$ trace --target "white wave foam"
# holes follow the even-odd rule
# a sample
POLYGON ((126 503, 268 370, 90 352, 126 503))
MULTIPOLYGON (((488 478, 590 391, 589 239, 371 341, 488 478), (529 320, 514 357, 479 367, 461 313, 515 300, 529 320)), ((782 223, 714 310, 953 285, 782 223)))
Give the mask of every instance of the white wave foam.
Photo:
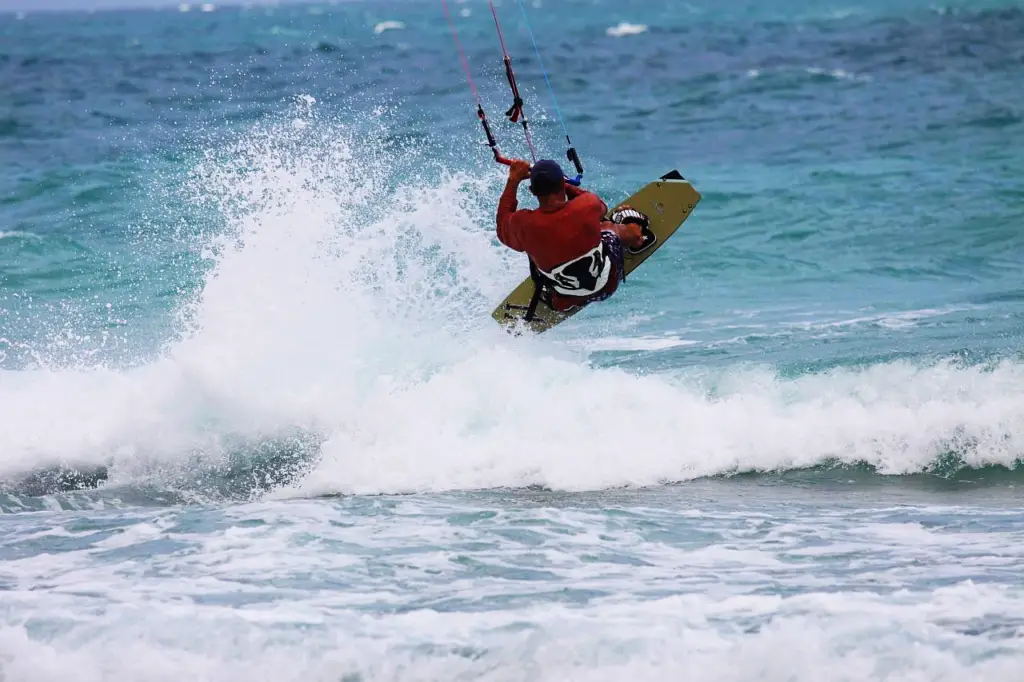
POLYGON ((606 35, 610 37, 622 37, 642 34, 648 31, 649 27, 644 24, 634 24, 627 22, 622 22, 617 25, 606 29, 606 35))
POLYGON ((860 7, 849 7, 828 11, 825 15, 826 19, 835 20, 840 20, 863 15, 864 13, 864 9, 860 7))
POLYGON ((602 339, 584 340, 574 341, 573 345, 592 351, 656 351, 695 345, 699 342, 671 335, 659 336, 630 338, 612 337, 602 339))
POLYGON ((770 372, 734 370, 713 378, 637 377, 613 370, 594 370, 555 360, 523 357, 510 348, 480 353, 423 382, 381 388, 326 441, 322 465, 301 487, 302 492, 377 492, 540 485, 561 489, 594 489, 625 485, 648 485, 734 471, 789 469, 816 465, 828 458, 873 464, 887 474, 922 471, 947 449, 962 449, 969 464, 1010 463, 1024 451, 1024 402, 1017 395, 1024 376, 1021 365, 1005 364, 991 372, 943 365, 923 369, 897 362, 860 371, 843 370, 787 381, 770 372), (425 409, 425 405, 444 405, 443 410, 425 409))
POLYGON ((853 317, 835 317, 840 311, 833 311, 833 319, 829 319, 819 314, 814 316, 820 318, 778 323, 783 328, 807 330, 824 329, 847 329, 876 326, 892 330, 915 328, 929 320, 975 309, 981 306, 949 306, 940 308, 929 308, 866 314, 862 311, 853 317))
POLYGON ((103 513, 100 528, 73 515, 23 515, 7 520, 0 545, 3 552, 4 608, 0 613, 0 674, 10 680, 272 680, 407 679, 442 680, 660 680, 806 682, 940 682, 1013 680, 1024 656, 1024 638, 1018 637, 1024 594, 1014 571, 1024 557, 1023 527, 1016 510, 965 506, 874 508, 871 500, 855 513, 826 502, 777 499, 771 504, 704 501, 716 509, 694 510, 688 494, 666 495, 638 504, 600 495, 595 506, 548 500, 543 504, 451 497, 249 504, 214 510, 173 509, 103 513))
POLYGON ((257 439, 300 428, 322 436, 323 458, 317 469, 290 494, 410 491, 533 485, 575 490, 653 484, 719 473, 813 466, 828 458, 871 463, 887 473, 919 472, 949 448, 961 451, 969 464, 1012 464, 1024 451, 1024 364, 1008 360, 990 368, 897 363, 791 378, 753 367, 642 376, 584 365, 580 352, 549 337, 515 339, 501 332, 488 315, 493 306, 522 275, 520 257, 496 245, 492 236, 494 184, 445 173, 415 177, 397 190, 385 181, 392 159, 362 136, 358 146, 348 145, 346 132, 315 120, 309 101, 296 105, 307 127, 284 125, 252 134, 231 148, 212 151, 194 173, 199 200, 221 212, 227 228, 207 245, 214 264, 201 294, 181 311, 186 333, 156 362, 125 371, 101 368, 0 371, 0 477, 59 463, 113 463, 115 478, 157 465, 224 456, 237 436, 257 439))
POLYGON ((25 239, 40 240, 39 236, 33 233, 16 230, 10 231, 0 231, 0 239, 13 239, 18 238, 25 239))
POLYGON ((375 25, 373 30, 374 34, 378 35, 390 30, 400 30, 405 28, 405 24, 400 21, 384 21, 375 25))
POLYGON ((869 75, 853 73, 840 68, 832 69, 827 69, 819 67, 810 67, 805 69, 805 73, 818 76, 828 76, 837 80, 845 80, 857 82, 871 82, 873 78, 869 75))
MULTIPOLYGON (((371 615, 360 611, 360 604, 388 605, 394 598, 389 590, 353 595, 354 607, 346 608, 346 590, 321 589, 313 601, 295 599, 296 588, 286 597, 267 603, 267 591, 231 581, 231 597, 240 601, 252 592, 253 600, 242 609, 217 601, 196 604, 169 592, 194 592, 196 585, 215 586, 219 581, 204 577, 188 580, 162 576, 157 586, 128 563, 118 576, 95 568, 61 590, 19 591, 6 599, 13 614, 31 609, 34 622, 52 617, 60 626, 41 629, 17 621, 0 625, 0 670, 10 679, 36 682, 74 679, 86 682, 123 679, 170 682, 182 679, 271 681, 360 679, 373 682, 402 679, 443 680, 692 680, 696 682, 883 682, 957 682, 964 679, 993 682, 1016 679, 1024 652, 1012 626, 986 627, 985 623, 1016 623, 1024 601, 1019 589, 966 582, 929 591, 903 589, 892 595, 821 590, 792 596, 769 594, 730 594, 717 585, 702 593, 648 599, 602 599, 582 606, 553 603, 467 611, 411 609, 371 615), (118 590, 116 599, 97 605, 92 592, 102 580, 118 590)), ((267 566, 266 554, 256 557, 255 566, 267 566)), ((680 583, 678 575, 663 580, 666 586, 680 583)), ((333 567, 323 567, 315 575, 329 574, 333 567)), ((276 556, 280 566, 289 552, 276 556)))

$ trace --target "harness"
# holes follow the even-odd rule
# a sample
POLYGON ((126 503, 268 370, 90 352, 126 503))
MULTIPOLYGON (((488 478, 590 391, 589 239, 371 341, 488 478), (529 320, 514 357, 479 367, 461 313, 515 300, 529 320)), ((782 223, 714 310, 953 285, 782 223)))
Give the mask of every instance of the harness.
MULTIPOLYGON (((530 276, 534 284, 534 292, 524 317, 525 322, 530 322, 535 318, 536 308, 542 300, 550 307, 552 294, 556 294, 579 299, 579 306, 588 303, 590 298, 601 292, 608 285, 614 266, 614 259, 607 242, 603 237, 598 245, 583 255, 555 267, 549 272, 542 270, 533 260, 529 258, 530 276)), ((621 279, 625 280, 624 269, 617 274, 621 279)))

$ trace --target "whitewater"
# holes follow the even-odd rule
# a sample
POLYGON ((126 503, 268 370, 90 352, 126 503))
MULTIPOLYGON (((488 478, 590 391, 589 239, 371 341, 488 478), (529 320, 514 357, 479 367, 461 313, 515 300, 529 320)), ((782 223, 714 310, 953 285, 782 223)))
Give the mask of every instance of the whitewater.
MULTIPOLYGON (((1024 11, 1014 3, 935 9, 913 2, 817 15, 786 1, 736 16, 660 3, 547 8, 538 29, 594 189, 612 202, 675 167, 705 195, 685 227, 609 300, 543 336, 510 336, 489 312, 524 277, 524 259, 498 244, 492 226, 504 170, 489 161, 441 12, 432 4, 356 4, 0 15, 0 87, 12 95, 0 122, 0 606, 0 680, 620 680, 919 682, 1013 679, 1024 660, 1021 498, 1024 406, 1019 265, 1024 198, 1014 179, 1024 99, 1014 84, 1024 52, 1024 11), (584 49, 592 69, 559 78, 584 49), (636 79, 644 69, 663 77, 664 91, 636 79)), ((506 97, 483 2, 465 2, 458 18, 468 48, 494 112, 506 97)), ((560 132, 521 27, 504 7, 539 142, 557 150, 560 132)), ((505 147, 521 147, 514 125, 500 126, 505 147)))

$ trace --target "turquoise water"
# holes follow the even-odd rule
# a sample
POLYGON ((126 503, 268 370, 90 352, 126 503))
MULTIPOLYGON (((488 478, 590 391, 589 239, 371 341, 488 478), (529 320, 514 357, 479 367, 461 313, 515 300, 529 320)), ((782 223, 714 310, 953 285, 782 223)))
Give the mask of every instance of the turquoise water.
MULTIPOLYGON (((1024 235, 1024 6, 1017 2, 693 3, 578 1, 526 6, 590 186, 612 203, 675 167, 704 195, 685 227, 612 298, 538 338, 509 337, 488 314, 525 273, 524 259, 497 244, 491 225, 503 173, 490 159, 439 3, 385 2, 0 15, 0 677, 21 680, 623 680, 916 682, 1013 679, 1024 662, 1024 523, 1019 462, 1024 452, 1024 235)), ((527 154, 519 129, 501 119, 510 101, 487 3, 451 3, 485 105, 506 154, 527 154)), ((517 5, 506 0, 498 8, 538 143, 544 155, 562 158, 562 132, 517 5)))

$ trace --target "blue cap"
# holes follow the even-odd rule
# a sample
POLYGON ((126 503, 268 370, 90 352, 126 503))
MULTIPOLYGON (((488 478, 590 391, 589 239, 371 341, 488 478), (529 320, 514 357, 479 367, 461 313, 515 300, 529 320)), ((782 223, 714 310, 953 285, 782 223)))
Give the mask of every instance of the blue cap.
POLYGON ((531 169, 530 176, 530 189, 536 195, 541 196, 556 192, 564 186, 565 177, 562 169, 558 163, 552 160, 543 159, 536 162, 531 169))

